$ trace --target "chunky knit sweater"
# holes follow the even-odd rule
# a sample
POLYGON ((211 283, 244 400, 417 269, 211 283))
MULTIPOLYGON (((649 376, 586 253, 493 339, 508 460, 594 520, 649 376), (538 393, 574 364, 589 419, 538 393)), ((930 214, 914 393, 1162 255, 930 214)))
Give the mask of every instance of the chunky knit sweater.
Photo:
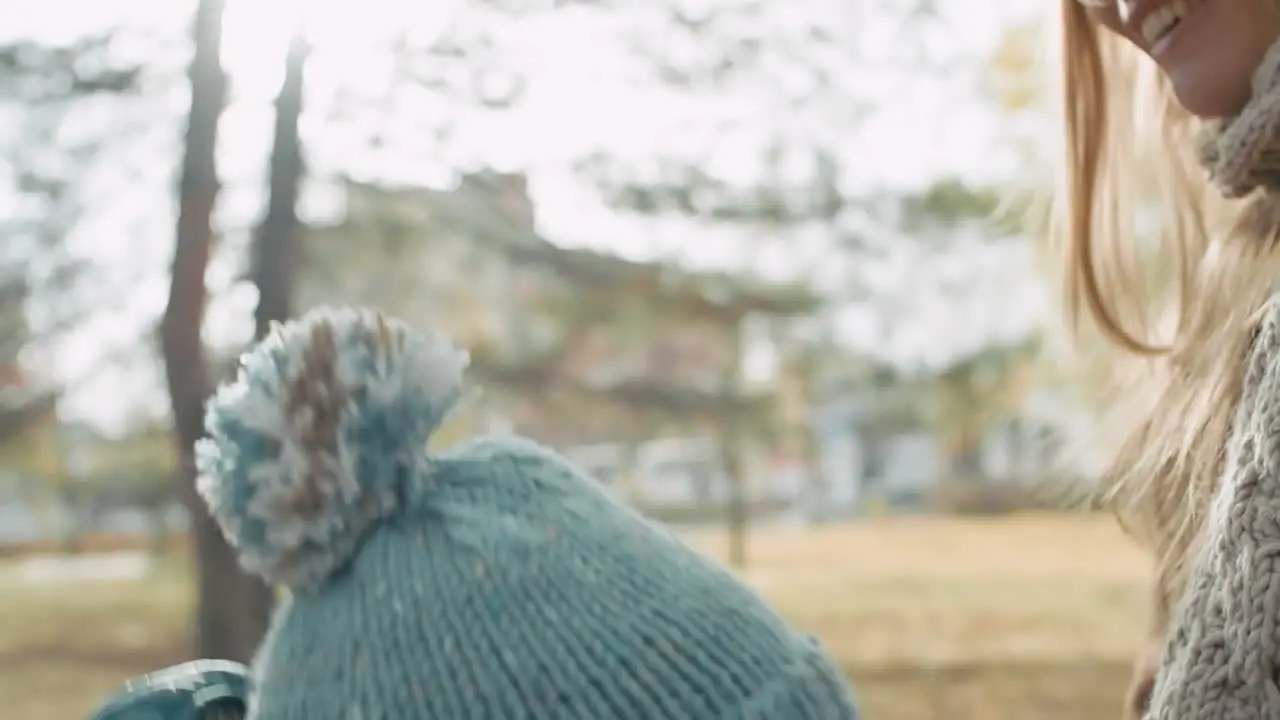
POLYGON ((1226 456, 1223 479, 1207 520, 1204 548, 1192 572, 1185 597, 1174 618, 1156 685, 1145 718, 1149 720, 1280 720, 1280 294, 1266 304, 1247 363, 1242 394, 1226 456))
MULTIPOLYGON (((1280 720, 1280 295, 1279 291, 1264 305, 1246 364, 1244 382, 1221 479, 1205 528, 1203 549, 1192 570, 1187 589, 1168 632, 1167 643, 1145 720, 1280 720)), ((1240 115, 1207 125, 1201 139, 1200 158, 1212 181, 1229 198, 1261 192, 1274 195, 1280 187, 1280 41, 1269 52, 1253 76, 1253 96, 1240 115)))

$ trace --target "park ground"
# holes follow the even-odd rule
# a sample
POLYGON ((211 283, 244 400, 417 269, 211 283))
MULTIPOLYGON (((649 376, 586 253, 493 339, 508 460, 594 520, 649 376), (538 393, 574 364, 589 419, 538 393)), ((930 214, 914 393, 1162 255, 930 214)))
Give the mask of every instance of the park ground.
MULTIPOLYGON (((1147 563, 1105 517, 1023 516, 992 520, 932 519, 884 519, 818 529, 769 529, 753 534, 745 576, 797 624, 820 636, 852 676, 870 720, 1101 720, 1117 718, 1130 660, 1142 636, 1147 563)), ((0 560, 0 695, 4 716, 29 720, 76 720, 87 717, 93 705, 127 676, 185 659, 192 592, 178 560, 139 580, 34 580, 15 571, 23 559, 0 560)), ((710 554, 720 556, 725 545, 716 533, 698 533, 689 540, 710 554)))

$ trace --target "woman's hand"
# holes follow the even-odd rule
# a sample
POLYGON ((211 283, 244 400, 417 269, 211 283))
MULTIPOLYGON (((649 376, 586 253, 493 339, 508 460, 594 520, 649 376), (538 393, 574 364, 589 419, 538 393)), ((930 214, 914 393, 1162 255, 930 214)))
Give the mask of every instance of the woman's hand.
POLYGON ((1169 588, 1170 584, 1163 573, 1158 575, 1152 589, 1150 611, 1150 624, 1146 643, 1135 660, 1125 700, 1124 720, 1142 720, 1152 694, 1162 658, 1170 620, 1171 601, 1169 588))
POLYGON ((1150 639, 1135 661, 1125 701, 1125 720, 1142 720, 1154 686, 1164 644, 1163 636, 1150 639))

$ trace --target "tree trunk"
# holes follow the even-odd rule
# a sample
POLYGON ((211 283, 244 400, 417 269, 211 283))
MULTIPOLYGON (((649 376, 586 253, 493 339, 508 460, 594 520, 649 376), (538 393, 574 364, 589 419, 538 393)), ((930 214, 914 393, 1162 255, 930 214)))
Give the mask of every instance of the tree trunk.
POLYGON ((276 115, 269 176, 269 195, 266 213, 255 238, 253 253, 253 279, 260 295, 255 314, 256 337, 261 339, 268 333, 273 322, 281 322, 290 317, 298 264, 298 242, 301 229, 297 214, 297 204, 305 171, 299 135, 299 122, 302 110, 305 66, 309 52, 306 41, 300 33, 294 36, 287 55, 285 77, 276 102, 276 115))
MULTIPOLYGON (((302 102, 303 71, 308 49, 299 33, 292 40, 287 57, 284 81, 276 102, 276 117, 272 151, 270 160, 267 211, 255 237, 252 250, 253 278, 260 297, 255 312, 255 337, 260 340, 268 333, 273 322, 282 322, 290 316, 296 266, 296 251, 298 228, 296 207, 303 170, 298 128, 302 102)), ((255 583, 246 590, 246 600, 254 611, 244 618, 246 633, 260 639, 268 629, 270 611, 274 599, 270 588, 261 583, 255 583)))
POLYGON ((795 429, 797 446, 804 466, 805 488, 804 495, 806 522, 813 523, 826 520, 826 513, 832 493, 831 480, 824 468, 822 443, 819 438, 814 413, 817 403, 820 364, 821 358, 830 350, 825 338, 820 346, 805 346, 801 349, 797 371, 799 382, 798 393, 807 411, 807 416, 802 418, 799 427, 795 429))
POLYGON ((169 300, 159 329, 181 468, 178 487, 191 516, 191 534, 197 570, 197 606, 194 647, 196 657, 249 661, 260 639, 270 605, 262 602, 270 595, 263 584, 240 571, 236 557, 195 492, 194 444, 203 433, 204 406, 213 383, 201 336, 206 302, 205 274, 213 242, 211 218, 219 190, 215 154, 218 125, 225 98, 225 81, 220 58, 223 0, 199 0, 194 23, 194 52, 189 69, 191 103, 179 184, 179 212, 169 300))
MULTIPOLYGON (((733 567, 741 569, 747 567, 748 503, 746 482, 742 465, 742 442, 744 430, 739 412, 731 411, 724 415, 720 435, 722 464, 728 477, 730 493, 728 508, 729 549, 728 560, 733 567)), ((743 360, 742 320, 738 319, 732 325, 730 331, 730 355, 724 377, 724 397, 738 399, 742 391, 741 375, 743 360)))

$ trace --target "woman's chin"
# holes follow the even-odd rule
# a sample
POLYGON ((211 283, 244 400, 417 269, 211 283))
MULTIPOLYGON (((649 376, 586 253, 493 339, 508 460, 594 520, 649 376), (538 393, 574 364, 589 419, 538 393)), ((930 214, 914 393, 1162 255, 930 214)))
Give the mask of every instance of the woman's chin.
POLYGON ((1280 38, 1280 15, 1273 0, 1202 0, 1186 19, 1148 51, 1169 78, 1179 101, 1189 113, 1202 118, 1222 118, 1237 115, 1251 99, 1253 78, 1273 44, 1280 38))
POLYGON ((1196 67, 1182 68, 1171 68, 1166 71, 1179 104, 1190 114, 1202 119, 1217 119, 1235 116, 1242 111, 1251 98, 1251 86, 1248 75, 1243 76, 1239 73, 1207 73, 1204 65, 1196 67))

